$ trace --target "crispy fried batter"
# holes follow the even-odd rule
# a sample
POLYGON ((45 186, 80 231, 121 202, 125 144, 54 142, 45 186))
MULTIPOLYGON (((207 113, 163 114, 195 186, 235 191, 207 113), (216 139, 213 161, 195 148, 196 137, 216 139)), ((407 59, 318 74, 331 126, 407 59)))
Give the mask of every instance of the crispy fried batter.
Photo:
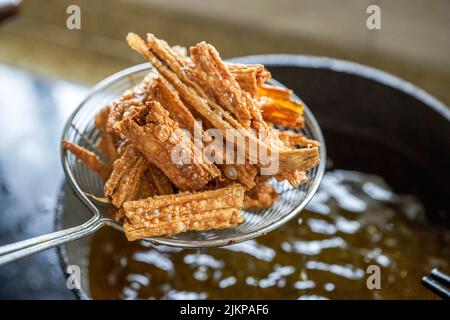
POLYGON ((110 174, 110 170, 107 165, 102 162, 97 155, 90 151, 76 144, 70 142, 66 140, 62 140, 62 148, 65 150, 70 152, 76 156, 80 160, 90 169, 96 173, 103 181, 107 180, 110 174))
POLYGON ((290 184, 292 187, 296 187, 305 182, 308 180, 307 171, 305 170, 295 169, 297 170, 291 170, 283 172, 275 176, 275 178, 279 181, 287 180, 290 184))
POLYGON ((105 184, 104 189, 104 194, 111 198, 112 204, 119 208, 121 207, 124 201, 131 200, 135 195, 138 189, 139 183, 144 172, 147 169, 148 165, 144 157, 131 145, 129 145, 120 158, 115 161, 113 165, 113 170, 110 177, 105 184))
POLYGON ((267 85, 258 86, 258 94, 259 98, 258 103, 263 113, 263 116, 266 121, 283 126, 289 129, 303 128, 304 124, 303 112, 304 106, 299 101, 292 99, 292 91, 288 89, 267 85))
POLYGON ((187 48, 182 46, 174 45, 173 47, 172 45, 172 50, 176 56, 178 60, 188 63, 190 62, 190 57, 189 59, 187 48))
POLYGON ((124 202, 124 207, 126 218, 124 225, 124 230, 128 239, 132 241, 140 238, 172 234, 192 230, 198 231, 212 229, 216 229, 232 227, 244 220, 239 211, 243 204, 244 192, 244 188, 238 184, 234 184, 226 188, 195 193, 184 193, 162 196, 157 196, 143 200, 124 202))
POLYGON ((263 65, 257 65, 235 64, 227 64, 227 68, 231 73, 242 89, 248 92, 253 96, 256 96, 258 93, 258 87, 263 86, 264 82, 271 78, 270 72, 265 69, 263 65))
POLYGON ((317 147, 308 147, 310 148, 292 149, 282 150, 278 153, 279 157, 279 171, 302 170, 308 170, 318 165, 320 161, 320 155, 317 147))
POLYGON ((148 90, 146 90, 151 84, 153 81, 153 76, 150 74, 140 83, 132 89, 126 90, 123 95, 111 103, 110 110, 107 123, 107 131, 111 134, 120 137, 120 133, 115 126, 125 117, 129 117, 133 113, 135 108, 140 108, 144 106, 144 102, 148 97, 148 90))
POLYGON ((187 130, 193 135, 195 123, 195 119, 192 114, 183 103, 180 99, 177 93, 173 90, 169 88, 169 84, 162 78, 158 77, 154 81, 152 85, 148 89, 153 100, 158 102, 169 112, 169 116, 178 123, 180 127, 187 130))
POLYGON ((195 82, 199 84, 208 95, 211 98, 218 104, 235 116, 235 117, 244 127, 249 128, 252 115, 249 109, 251 108, 251 101, 241 89, 239 85, 223 63, 218 53, 211 45, 201 42, 190 49, 192 62, 191 75, 195 82))
POLYGON ((112 135, 107 132, 107 124, 109 116, 110 111, 110 107, 108 105, 98 113, 95 118, 95 125, 99 132, 99 148, 102 154, 109 165, 110 165, 118 158, 115 142, 116 139, 112 135))
POLYGON ((144 108, 134 116, 123 120, 119 124, 120 131, 144 156, 148 161, 154 164, 161 169, 174 185, 183 190, 198 190, 202 188, 212 179, 221 174, 215 165, 203 158, 201 151, 196 149, 192 141, 183 136, 176 122, 170 118, 167 111, 157 102, 151 101, 146 104, 146 108, 144 108), (172 158, 174 154, 179 155, 179 159, 172 158))
POLYGON ((260 142, 267 142, 265 138, 274 139, 271 134, 271 129, 264 121, 259 107, 252 98, 250 94, 241 88, 238 83, 222 61, 217 51, 212 45, 202 42, 191 48, 191 52, 192 66, 188 69, 190 77, 197 83, 199 83, 202 88, 209 98, 222 108, 232 113, 242 127, 247 129, 252 128, 258 133, 260 142))
POLYGON ((279 131, 279 137, 282 142, 289 148, 294 148, 298 146, 305 147, 319 147, 320 143, 315 140, 309 139, 302 134, 303 133, 285 131, 281 131, 280 133, 279 131))
MULTIPOLYGON (((152 164, 148 164, 148 169, 143 173, 141 177, 138 185, 137 190, 132 200, 137 200, 146 199, 153 196, 158 195, 170 194, 174 193, 173 187, 170 182, 157 167, 152 164), (162 173, 161 175, 157 174, 155 176, 158 181, 154 181, 154 176, 150 172, 150 168, 157 170, 162 173), (157 182, 158 184, 159 187, 157 187, 157 182)), ((114 217, 116 221, 121 220, 125 215, 125 211, 121 208, 115 210, 114 217)))

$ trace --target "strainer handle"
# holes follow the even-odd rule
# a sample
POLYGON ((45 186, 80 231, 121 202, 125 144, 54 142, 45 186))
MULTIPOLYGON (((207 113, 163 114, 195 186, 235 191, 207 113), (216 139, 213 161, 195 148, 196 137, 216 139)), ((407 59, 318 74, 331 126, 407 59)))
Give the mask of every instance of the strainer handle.
POLYGON ((44 235, 2 246, 0 246, 0 265, 2 265, 29 255, 54 247, 79 239, 92 234, 100 228, 105 225, 105 221, 97 216, 95 216, 83 224, 75 227, 62 230, 44 235))

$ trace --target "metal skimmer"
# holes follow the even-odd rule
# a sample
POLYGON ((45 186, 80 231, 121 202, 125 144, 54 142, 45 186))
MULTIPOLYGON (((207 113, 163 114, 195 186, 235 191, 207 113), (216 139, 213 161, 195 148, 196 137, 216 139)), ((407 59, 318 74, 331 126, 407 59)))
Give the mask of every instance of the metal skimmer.
MULTIPOLYGON (((321 161, 319 165, 308 172, 309 181, 296 188, 292 188, 287 182, 272 182, 279 195, 279 199, 272 207, 256 211, 244 211, 245 222, 234 228, 229 229, 182 233, 167 237, 153 237, 146 240, 154 244, 161 244, 186 248, 212 247, 229 245, 258 237, 282 225, 297 215, 311 199, 318 187, 325 169, 326 152, 325 143, 319 125, 309 109, 305 106, 304 114, 305 126, 302 131, 307 137, 320 141, 320 149, 321 161)), ((121 224, 114 221, 107 213, 108 206, 100 203, 85 194, 87 193, 103 197, 103 184, 101 180, 73 155, 67 152, 61 151, 61 160, 67 180, 74 192, 92 214, 92 218, 78 226, 30 239, 0 247, 0 265, 31 254, 78 239, 89 235, 106 225, 122 230, 121 224)), ((94 125, 94 116, 99 110, 122 94, 125 90, 135 86, 150 72, 155 72, 149 63, 144 63, 124 70, 109 77, 96 85, 67 121, 62 138, 78 144, 98 154, 97 143, 100 134, 94 125)), ((273 84, 280 85, 277 81, 272 80, 273 84)))

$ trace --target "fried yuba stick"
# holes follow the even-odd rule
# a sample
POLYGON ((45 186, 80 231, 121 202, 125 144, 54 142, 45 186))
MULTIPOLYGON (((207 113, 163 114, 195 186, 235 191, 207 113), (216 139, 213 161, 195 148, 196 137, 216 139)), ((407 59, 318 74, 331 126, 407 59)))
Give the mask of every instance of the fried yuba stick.
POLYGON ((228 187, 220 189, 195 193, 184 193, 162 196, 157 196, 143 200, 125 202, 123 207, 125 212, 126 218, 124 225, 124 230, 128 240, 132 241, 140 238, 147 237, 166 235, 193 230, 198 231, 212 229, 218 229, 232 227, 244 220, 239 211, 243 204, 244 192, 244 188, 238 184, 234 184, 228 187))
POLYGON ((269 71, 266 70, 263 65, 257 65, 235 64, 227 64, 227 68, 231 73, 242 89, 248 92, 253 96, 257 95, 258 91, 258 87, 262 86, 271 76, 269 71))
POLYGON ((76 144, 70 142, 66 140, 62 140, 62 148, 65 150, 70 152, 76 156, 80 160, 90 169, 96 173, 102 180, 106 181, 110 174, 110 170, 107 165, 104 164, 99 158, 99 157, 92 152, 76 144))
POLYGON ((188 139, 182 136, 177 123, 170 118, 167 111, 157 102, 151 101, 135 116, 124 119, 119 124, 120 131, 144 156, 148 161, 156 165, 170 180, 173 184, 182 190, 199 190, 205 186, 210 180, 220 175, 220 171, 208 160, 204 159, 200 150, 196 150, 196 146, 188 139), (184 159, 191 163, 182 162, 178 163, 172 159, 172 152, 175 149, 184 154, 184 159))
POLYGON ((191 113, 180 99, 177 93, 173 90, 169 88, 169 84, 162 78, 158 77, 154 81, 149 87, 148 91, 150 92, 152 99, 160 103, 169 113, 170 117, 178 123, 181 128, 187 129, 192 135, 194 131, 195 119, 191 113))
POLYGON ((299 101, 292 99, 292 91, 288 89, 273 86, 264 84, 264 85, 258 87, 259 105, 262 110, 264 119, 272 123, 281 125, 289 129, 302 128, 304 125, 303 111, 304 107, 299 101))
POLYGON ((250 122, 253 118, 250 111, 251 105, 251 101, 241 89, 237 82, 222 62, 216 50, 211 45, 201 42, 190 49, 193 66, 192 75, 195 79, 195 82, 199 84, 208 95, 219 105, 228 111, 246 128, 250 127, 250 122))
POLYGON ((241 184, 248 189, 254 188, 255 184, 254 180, 258 172, 257 167, 253 165, 247 164, 239 164, 241 165, 233 164, 225 164, 219 165, 224 175, 231 181, 237 181, 241 184))
MULTIPOLYGON (((231 115, 222 108, 213 102, 209 100, 201 87, 190 79, 186 72, 187 68, 180 62, 174 54, 170 52, 170 47, 163 41, 158 39, 149 33, 149 48, 140 37, 132 33, 128 33, 127 40, 130 46, 149 60, 158 71, 178 92, 183 100, 210 123, 215 128, 221 131, 225 138, 227 129, 243 128, 231 115)), ((257 138, 253 137, 254 141, 257 138)))
MULTIPOLYGON (((158 195, 173 194, 174 192, 173 186, 166 176, 155 166, 152 164, 148 163, 148 168, 141 176, 134 197, 130 200, 137 200, 144 199, 158 195)), ((121 208, 115 211, 114 217, 117 221, 121 220, 124 216, 125 211, 121 208)))
MULTIPOLYGON (((155 101, 157 101, 169 112, 169 116, 179 124, 181 128, 187 129, 193 137, 194 130, 195 119, 190 111, 186 107, 173 90, 169 88, 169 84, 164 80, 160 78, 156 78, 150 88, 150 94, 155 101)), ((219 165, 219 167, 230 179, 238 181, 248 188, 252 188, 255 184, 253 180, 257 173, 257 169, 249 165, 219 165)), ((204 131, 200 128, 196 129, 199 130, 204 131)), ((159 193, 163 195, 168 193, 159 193)))
POLYGON ((124 201, 131 200, 137 192, 139 183, 144 172, 147 169, 148 165, 144 157, 131 145, 129 145, 119 159, 116 160, 113 165, 113 170, 107 182, 105 183, 104 190, 105 195, 111 198, 112 204, 119 208, 121 207, 124 201))
POLYGON ((145 90, 154 79, 147 76, 140 84, 133 89, 126 90, 123 95, 112 103, 110 107, 110 112, 108 117, 107 126, 108 133, 118 136, 120 136, 120 132, 117 130, 116 126, 125 116, 129 116, 129 113, 133 111, 129 109, 144 107, 144 102, 147 97, 147 91, 145 90))
POLYGON ((250 94, 242 89, 225 65, 216 49, 212 45, 202 42, 191 48, 191 54, 192 66, 190 74, 196 82, 200 84, 206 94, 220 106, 234 115, 236 119, 242 127, 255 129, 258 134, 264 133, 258 137, 262 142, 267 142, 265 138, 271 138, 276 146, 276 137, 272 136, 270 127, 265 123, 259 110, 259 106, 255 103, 250 94))

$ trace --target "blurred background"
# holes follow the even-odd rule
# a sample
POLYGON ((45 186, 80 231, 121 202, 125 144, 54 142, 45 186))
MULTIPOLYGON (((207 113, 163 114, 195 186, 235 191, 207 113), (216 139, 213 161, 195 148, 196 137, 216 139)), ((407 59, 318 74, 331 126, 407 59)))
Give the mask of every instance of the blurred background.
MULTIPOLYGON (((189 46, 203 39, 215 45, 224 58, 263 53, 285 53, 327 56, 355 61, 391 72, 416 84, 445 102, 450 104, 450 36, 450 2, 446 0, 340 0, 245 0, 112 0, 108 1, 96 0, 24 0, 16 16, 2 23, 0 30, 0 61, 47 76, 66 79, 85 84, 92 84, 117 71, 130 65, 141 62, 141 58, 129 49, 123 38, 130 30, 142 35, 151 32, 173 44, 189 46), (66 26, 66 8, 73 3, 81 8, 81 30, 68 30, 66 26), (377 4, 381 10, 381 30, 370 30, 366 27, 367 7, 371 4, 377 4)), ((2 2, 17 2, 14 0, 7 0, 2 2)))
MULTIPOLYGON (((141 58, 126 45, 125 36, 130 30, 144 36, 146 32, 151 32, 173 44, 189 46, 205 39, 216 47, 224 58, 270 53, 283 53, 325 56, 354 61, 390 72, 419 86, 450 106, 450 1, 446 0, 281 0, 71 0, 0 0, 0 245, 53 231, 53 213, 63 176, 59 161, 59 139, 65 120, 93 84, 126 67, 143 62, 141 58), (370 30, 366 27, 367 9, 373 3, 381 8, 381 30, 370 30), (70 5, 77 5, 81 10, 81 29, 69 30, 65 23, 69 15, 66 11, 70 5)), ((0 267, 0 298, 72 298, 71 293, 66 288, 55 250, 49 251, 0 267)))

